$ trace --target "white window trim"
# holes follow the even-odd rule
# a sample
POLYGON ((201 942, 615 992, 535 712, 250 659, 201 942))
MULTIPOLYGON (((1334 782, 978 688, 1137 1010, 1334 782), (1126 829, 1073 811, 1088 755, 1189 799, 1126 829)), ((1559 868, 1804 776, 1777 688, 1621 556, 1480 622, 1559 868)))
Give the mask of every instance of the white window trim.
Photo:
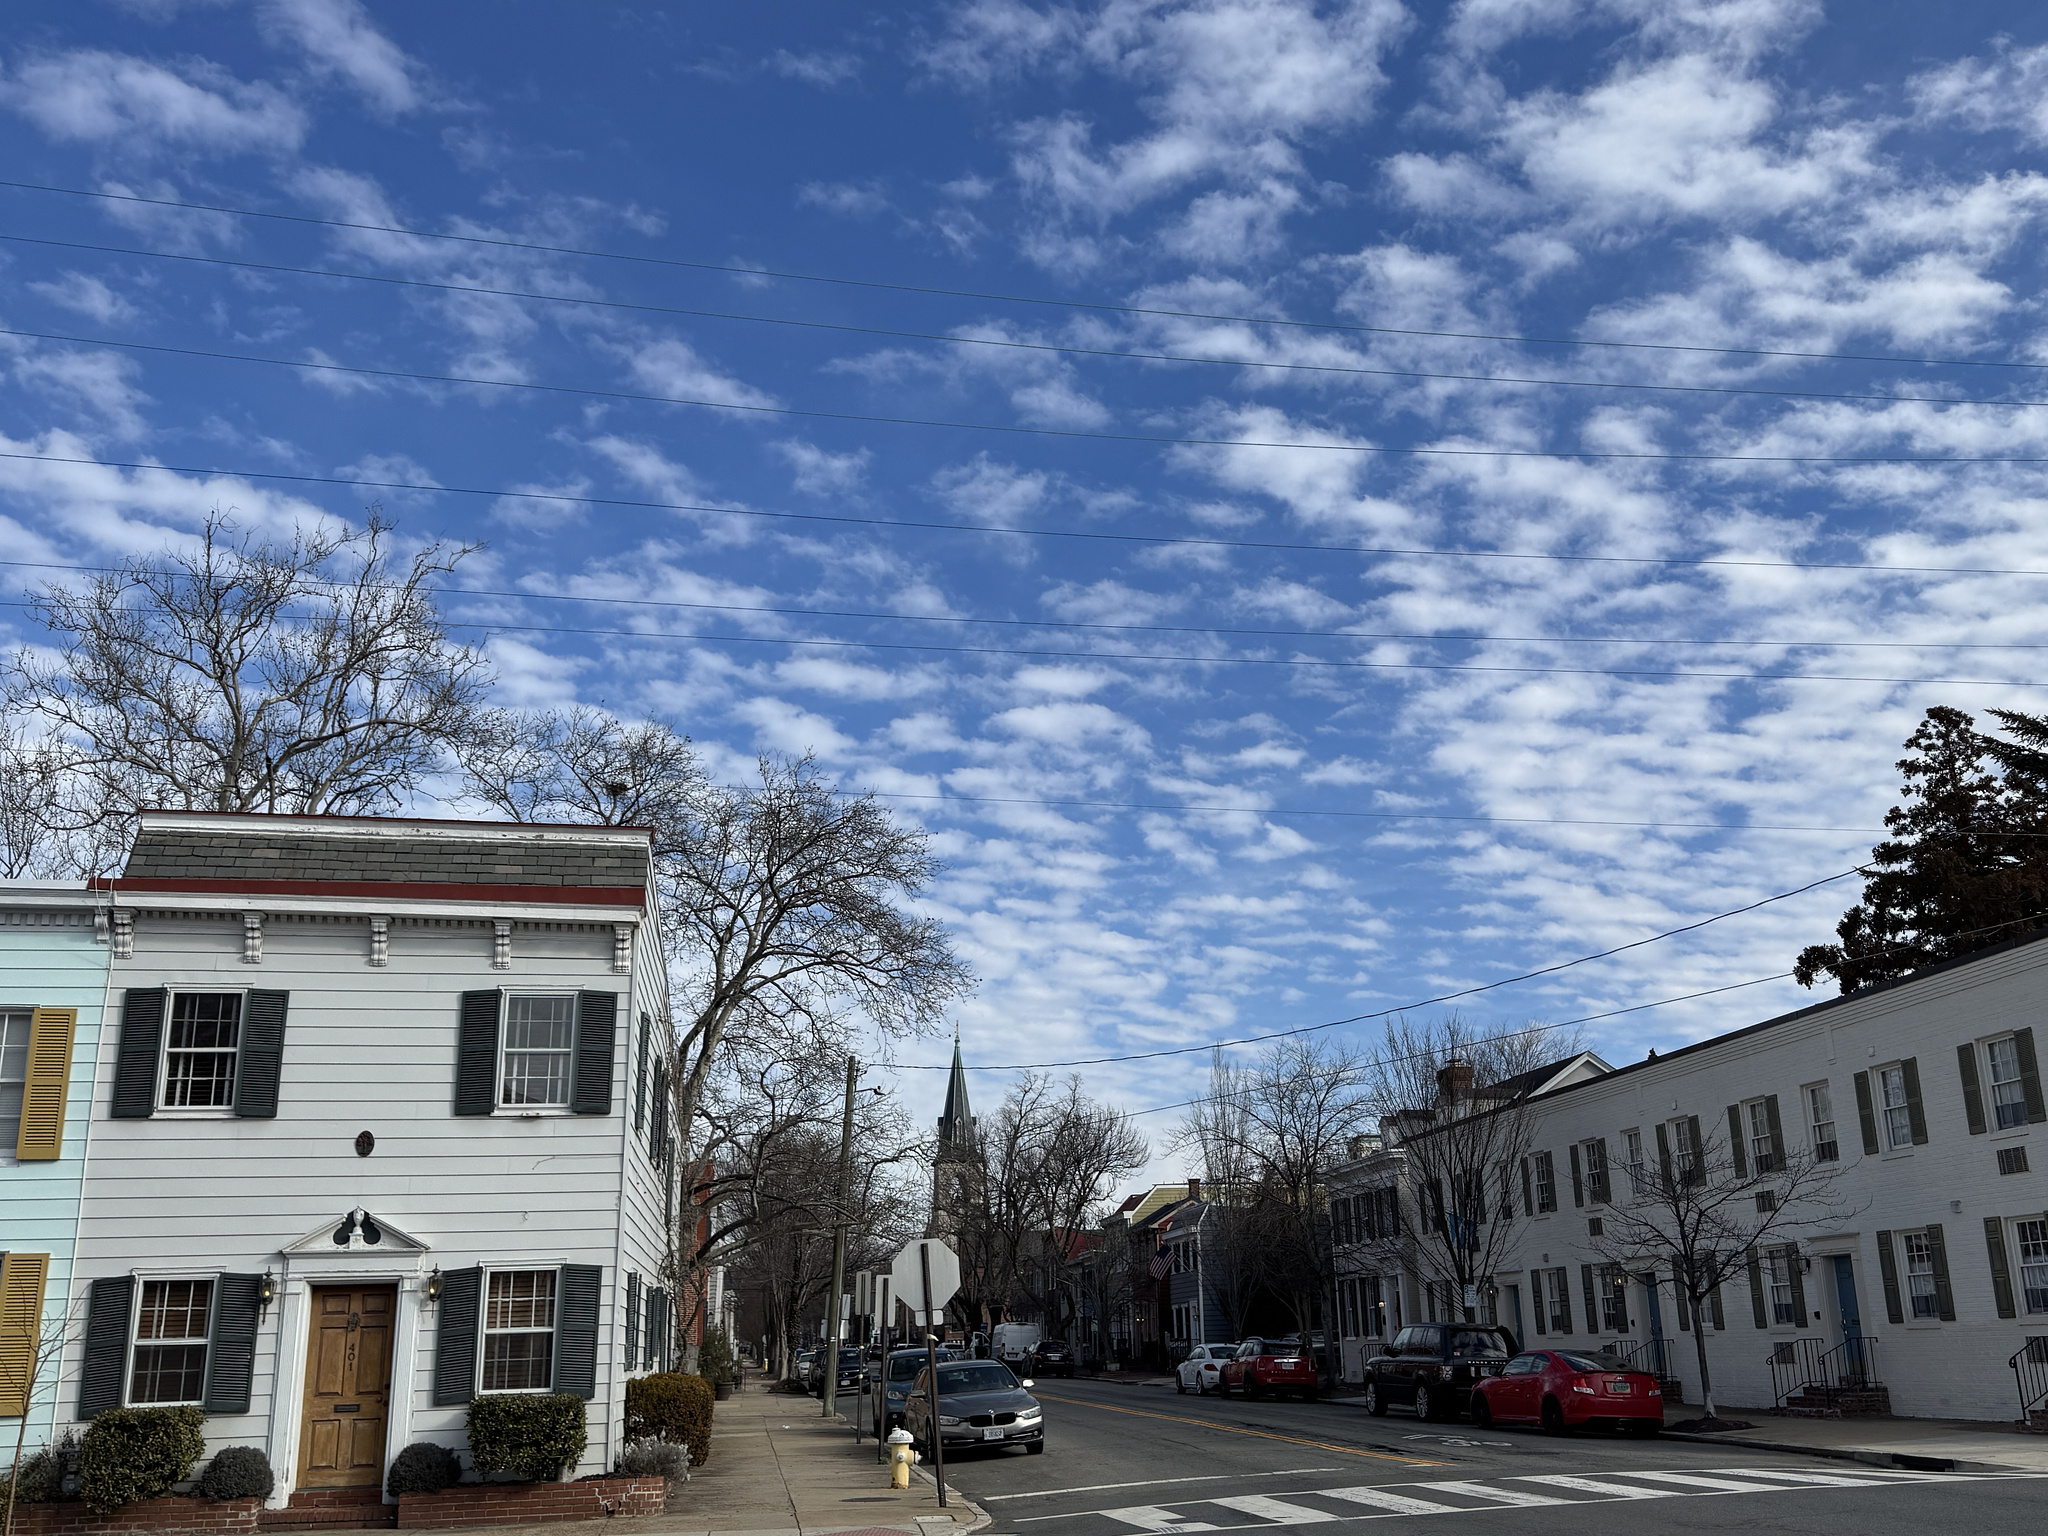
POLYGON ((492 1094, 494 1116, 518 1119, 550 1118, 573 1115, 576 1089, 577 1038, 580 1027, 580 998, 577 989, 557 987, 501 987, 492 1094), (513 1106, 502 1102, 510 1004, 513 997, 535 997, 558 998, 565 996, 571 998, 571 1040, 569 1051, 568 1101, 560 1105, 532 1106, 513 1106))
MULTIPOLYGON (((483 1385, 487 1343, 490 1285, 493 1275, 553 1272, 556 1277, 554 1297, 555 1324, 547 1330, 551 1335, 559 1334, 559 1313, 562 1297, 562 1277, 567 1261, 553 1263, 535 1262, 484 1266, 479 1293, 479 1312, 477 1328, 475 1389, 477 1396, 548 1395, 554 1392, 554 1380, 560 1364, 551 1345, 549 1385, 542 1387, 488 1389, 483 1385)), ((516 1332, 541 1332, 537 1329, 521 1329, 516 1332)), ((650 1292, 643 1287, 643 1303, 650 1292)))
POLYGON ((1744 1124, 1744 1139, 1752 1174, 1783 1171, 1777 1168, 1776 1141, 1769 1135, 1768 1096, 1758 1096, 1742 1101, 1741 1108, 1744 1124), (1760 1153, 1757 1147, 1758 1138, 1755 1132, 1756 1116, 1760 1111, 1764 1116, 1764 1150, 1760 1153), (1772 1159, 1772 1168, 1761 1169, 1761 1160, 1764 1156, 1772 1159))
MULTIPOLYGON (((1987 1130, 1992 1141, 2009 1140, 2023 1137, 2031 1127, 2031 1122, 2024 1118, 2015 1126, 2003 1127, 1998 1126, 1995 1087, 1992 1078, 1991 1045, 2014 1038, 2014 1032, 2008 1031, 1976 1042, 1981 1064, 1981 1092, 1987 1130)), ((2022 1098, 2021 1107, 2024 1116, 2025 1104, 2022 1098)))
POLYGON ((2048 1216, 2024 1216, 2009 1219, 2013 1259, 2011 1269, 2018 1315, 2027 1318, 2048 1318, 2048 1309, 2036 1310, 2029 1305, 2025 1276, 2027 1264, 2021 1230, 2022 1226, 2039 1222, 2048 1225, 2048 1216))
POLYGON ((1907 1139, 1902 1143, 1894 1143, 1891 1133, 1890 1108, 1886 1102, 1884 1079, 1887 1072, 1897 1069, 1901 1074, 1901 1086, 1904 1090, 1903 1059, 1895 1059, 1875 1066, 1871 1071, 1875 1112, 1881 1143, 1880 1157, 1885 1159, 1910 1157, 1916 1149, 1911 1137, 1910 1122, 1910 1094, 1902 1105, 1897 1106, 1908 1118, 1907 1139))
POLYGON ((1842 1125, 1833 1101, 1832 1080, 1822 1079, 1802 1084, 1799 1090, 1800 1115, 1803 1121, 1809 1151, 1819 1162, 1818 1149, 1821 1144, 1817 1135, 1818 1126, 1813 1117, 1812 1091, 1817 1088, 1825 1090, 1828 1097, 1830 1118, 1827 1123, 1833 1127, 1834 1164, 1839 1166, 1843 1162, 1842 1125))
POLYGON ((1939 1329, 1944 1323, 1939 1314, 1939 1283, 1937 1273, 1931 1267, 1928 1274, 1934 1290, 1930 1293, 1935 1303, 1935 1312, 1930 1315, 1921 1315, 1914 1306, 1913 1277, 1908 1239, 1918 1237, 1925 1243, 1925 1228, 1916 1228, 1898 1233, 1899 1251, 1898 1261, 1900 1286, 1905 1327, 1926 1330, 1939 1329))
POLYGON ((152 1270, 131 1270, 133 1282, 121 1387, 121 1401, 123 1407, 203 1407, 205 1390, 213 1359, 212 1333, 216 1324, 220 1293, 219 1282, 225 1273, 222 1268, 168 1271, 152 1270), (145 1287, 149 1283, 174 1283, 183 1281, 205 1281, 211 1283, 204 1341, 207 1352, 201 1374, 199 1398, 174 1402, 135 1403, 131 1401, 135 1352, 139 1341, 139 1324, 145 1287))
POLYGON ((152 1117, 203 1119, 237 1119, 237 1107, 232 1099, 227 1106, 174 1106, 164 1102, 169 1086, 169 1058, 173 1016, 177 998, 183 995, 234 995, 240 998, 233 1090, 238 1090, 240 1070, 248 1023, 248 988, 197 984, 167 986, 157 1062, 155 1096, 152 1117))

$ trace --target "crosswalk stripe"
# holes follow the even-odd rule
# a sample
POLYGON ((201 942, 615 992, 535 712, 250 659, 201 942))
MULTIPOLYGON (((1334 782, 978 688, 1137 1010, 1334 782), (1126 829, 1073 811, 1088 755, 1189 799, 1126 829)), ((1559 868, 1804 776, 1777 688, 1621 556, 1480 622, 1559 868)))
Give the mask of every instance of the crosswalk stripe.
POLYGON ((1404 1486, 1410 1486, 1460 1495, 1504 1505, 1521 1506, 1551 1505, 1568 1502, 1548 1496, 1517 1490, 1490 1486, 1475 1482, 1453 1481, 1439 1481, 1404 1486))
MULTIPOLYGON (((1519 1481, 1538 1482, 1548 1485, 1599 1495, 1606 1498, 1624 1498, 1641 1499, 1680 1496, 1676 1489, 1651 1489, 1626 1484, 1606 1482, 1590 1478, 1558 1474, 1521 1477, 1519 1481)), ((1756 1491, 1771 1491, 1760 1486, 1756 1491)))
POLYGON ((1737 1480, 1733 1478, 1704 1476, 1687 1473, 1660 1471, 1635 1471, 1631 1470, 1619 1475, 1661 1483, 1672 1483, 1685 1489, 1714 1492, 1742 1492, 1783 1491, 1768 1483, 1737 1480))
POLYGON ((1131 1525, 1159 1536, 1169 1536, 1173 1533, 1184 1532, 1213 1531, 1218 1528, 1213 1524, 1190 1520, 1184 1516, 1158 1506, 1133 1506, 1100 1511, 1105 1516, 1131 1525))
POLYGON ((1449 1512, 1450 1506, 1413 1498, 1381 1488, 1365 1487, 1314 1490, 1315 1496, 1330 1498, 1398 1514, 1431 1514, 1449 1512))
POLYGON ((1780 1480, 1803 1485, 1849 1487, 1875 1487, 1903 1481, 1910 1482, 1945 1480, 1945 1474, 1914 1473, 1874 1468, 1854 1473, 1829 1473, 1752 1468, 1718 1468, 1709 1471, 1763 1479, 1780 1480))
POLYGON ((1332 1522, 1340 1517, 1322 1510, 1262 1495, 1242 1495, 1215 1498, 1208 1501, 1246 1514, 1270 1519, 1282 1524, 1295 1525, 1332 1522))

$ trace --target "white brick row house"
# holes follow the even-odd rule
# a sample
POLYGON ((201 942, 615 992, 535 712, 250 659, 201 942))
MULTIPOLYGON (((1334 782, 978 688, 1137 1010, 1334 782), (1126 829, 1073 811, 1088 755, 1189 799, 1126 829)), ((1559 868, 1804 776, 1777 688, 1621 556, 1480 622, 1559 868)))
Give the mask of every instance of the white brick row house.
POLYGON ((587 1399, 588 1450, 572 1475, 610 1469, 622 1442, 625 1378, 661 1364, 672 1332, 660 1276, 677 1194, 666 1094, 667 998, 646 831, 416 820, 149 813, 113 897, 107 1021, 97 1058, 71 1292, 81 1324, 66 1359, 60 1420, 83 1422, 111 1405, 192 1404, 205 1409, 208 1446, 262 1446, 278 1474, 277 1505, 298 1488, 376 1487, 392 1454, 416 1439, 463 1447, 466 1405, 480 1392, 570 1392, 587 1399))
MULTIPOLYGON (((2048 1402, 2048 1139, 2036 1030, 2048 1023, 2048 937, 2036 937, 1935 967, 1897 984, 1864 990, 1545 1092, 1529 1101, 1528 1154, 1488 1183, 1487 1220, 1510 1223, 1506 1255, 1478 1296, 1478 1313, 1509 1326, 1526 1345, 1567 1339, 1665 1361, 1691 1402, 1699 1402, 1692 1329, 1705 1327, 1718 1403, 1768 1408, 1785 1399, 1819 1360, 1834 1382, 1867 1378, 1901 1415, 2011 1420, 2048 1402), (1703 1152, 1758 1183, 1757 1201, 1774 1199, 1767 1174, 1807 1162, 1834 1175, 1831 1220, 1805 1223, 1767 1238, 1698 1318, 1680 1303, 1668 1266, 1615 1266, 1598 1236, 1640 1180, 1686 1176, 1703 1152)), ((1347 1366, 1384 1348, 1401 1324, 1464 1317, 1466 1298, 1427 1291, 1414 1273, 1370 1273, 1361 1253, 1386 1254, 1381 1211, 1401 1175, 1401 1153, 1372 1141, 1331 1176, 1347 1366)))

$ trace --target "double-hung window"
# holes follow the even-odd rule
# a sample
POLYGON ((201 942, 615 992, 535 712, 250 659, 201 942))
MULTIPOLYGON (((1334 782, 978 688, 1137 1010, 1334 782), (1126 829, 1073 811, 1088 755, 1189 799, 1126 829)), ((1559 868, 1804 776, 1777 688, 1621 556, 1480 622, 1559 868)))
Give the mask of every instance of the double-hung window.
POLYGON ((1627 1307, 1626 1276, 1619 1267, 1608 1266, 1601 1271, 1600 1299, 1603 1331, 1625 1334, 1629 1329, 1627 1307))
POLYGON ((1555 1172, 1552 1154, 1548 1152, 1537 1152, 1534 1159, 1537 1202, 1538 1212, 1551 1212, 1557 1210, 1557 1193, 1555 1172))
MULTIPOLYGON (((1794 1300, 1792 1265, 1799 1261, 1789 1249, 1775 1247, 1764 1254, 1763 1261, 1772 1321, 1781 1326, 1797 1324, 1798 1315, 1794 1300)), ((1930 1305, 1932 1294, 1932 1271, 1929 1267, 1930 1305)))
POLYGON ((127 1403, 138 1406, 200 1403, 204 1395, 213 1281, 204 1279, 143 1280, 135 1325, 127 1403))
POLYGON ((1644 1170, 1644 1145, 1640 1128, 1631 1128, 1624 1132, 1624 1158, 1626 1170, 1630 1181, 1632 1195, 1640 1193, 1643 1186, 1644 1170))
POLYGON ((2028 1117, 2017 1041, 2009 1036, 1989 1042, 1987 1049, 1995 1127, 2001 1130, 2028 1124, 2028 1117))
POLYGON ((1605 1138, 1591 1138, 1582 1143, 1582 1148, 1589 1195, 1592 1202, 1598 1204, 1610 1203, 1610 1195, 1605 1138))
POLYGON ((1903 1064, 1879 1068, 1878 1077, 1881 1094, 1881 1108, 1889 1146, 1895 1149, 1912 1146, 1911 1114, 1903 1064))
POLYGON ((1567 1271, 1563 1266, 1542 1271, 1544 1295, 1538 1300, 1548 1311, 1549 1331, 1555 1333, 1569 1333, 1571 1329, 1571 1300, 1568 1283, 1567 1271))
POLYGON ((573 1077, 577 998, 573 994, 553 995, 514 994, 507 998, 500 1066, 500 1106, 527 1109, 568 1107, 573 1077))
POLYGON ((1903 1234, 1911 1317, 1920 1318, 1934 1318, 1940 1315, 1933 1248, 1925 1234, 1916 1232, 1903 1234))
POLYGON ((490 1274, 485 1308, 482 1388, 484 1392, 548 1391, 552 1383, 557 1274, 556 1269, 532 1271, 495 1271, 490 1274))
POLYGON ((233 1108, 245 1000, 242 993, 173 993, 165 1043, 162 1108, 233 1108))
POLYGON ((28 1057, 34 1014, 32 1009, 0 1009, 0 1153, 10 1153, 17 1144, 27 1077, 28 1057))
POLYGON ((1672 1122, 1678 1180, 1681 1185, 1691 1185, 1701 1181, 1702 1175, 1701 1151, 1695 1134, 1694 1121, 1688 1118, 1672 1122))
POLYGON ((2048 1219, 2022 1220, 2016 1223, 2020 1260, 2021 1282, 2026 1309, 2031 1314, 2048 1313, 2048 1219))
POLYGON ((1803 1093, 1807 1111, 1813 1155, 1816 1162, 1831 1163, 1839 1160, 1839 1150, 1829 1084, 1823 1082, 1807 1086, 1803 1093))
POLYGON ((1776 1165, 1775 1144, 1769 1121, 1769 1107, 1766 1100, 1751 1100, 1744 1108, 1747 1122, 1750 1158, 1755 1171, 1761 1174, 1773 1171, 1776 1165))

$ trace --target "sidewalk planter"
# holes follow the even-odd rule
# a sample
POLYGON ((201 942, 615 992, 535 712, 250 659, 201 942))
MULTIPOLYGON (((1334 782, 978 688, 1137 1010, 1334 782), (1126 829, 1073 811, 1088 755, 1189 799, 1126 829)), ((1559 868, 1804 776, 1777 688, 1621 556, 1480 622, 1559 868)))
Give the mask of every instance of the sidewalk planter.
POLYGON ((729 1399, 733 1390, 730 1382, 720 1380, 714 1384, 714 1401, 725 1401, 729 1399))
POLYGON ((253 1536, 258 1530, 258 1513, 262 1501, 254 1498, 219 1500, 182 1496, 168 1496, 132 1503, 108 1515, 95 1514, 81 1502, 22 1504, 15 1506, 15 1536, 148 1536, 161 1532, 202 1532, 212 1536, 253 1536))
POLYGON ((602 1519, 609 1515, 651 1515, 663 1512, 668 1485, 660 1477, 606 1477, 570 1483, 505 1484, 469 1484, 436 1492, 399 1495, 397 1525, 401 1529, 432 1530, 487 1526, 514 1526, 538 1522, 602 1519))

